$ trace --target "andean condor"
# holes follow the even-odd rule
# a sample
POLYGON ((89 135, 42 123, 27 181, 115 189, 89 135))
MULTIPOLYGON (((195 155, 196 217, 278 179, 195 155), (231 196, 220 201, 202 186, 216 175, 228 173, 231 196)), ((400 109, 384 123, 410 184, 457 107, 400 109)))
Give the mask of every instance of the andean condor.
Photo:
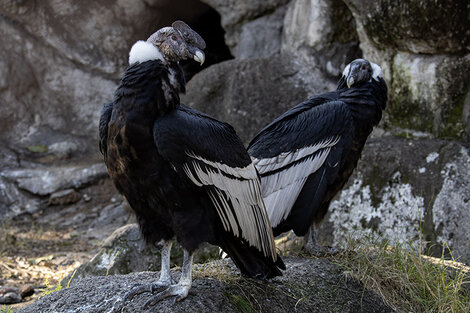
POLYGON ((115 93, 113 102, 104 106, 100 122, 100 145, 110 177, 119 191, 125 196, 135 213, 143 236, 151 244, 163 241, 161 277, 155 283, 134 288, 125 295, 123 303, 140 293, 163 290, 148 301, 146 305, 152 305, 164 298, 174 295, 178 301, 186 297, 191 286, 191 268, 194 252, 202 242, 208 242, 221 247, 232 259, 243 274, 256 278, 269 278, 280 275, 285 266, 276 252, 271 228, 261 194, 259 176, 244 146, 232 127, 192 108, 180 104, 179 93, 185 90, 184 75, 177 61, 185 59, 193 59, 203 64, 205 41, 184 22, 176 21, 171 26, 158 30, 145 41, 136 42, 129 53, 129 67, 125 72, 115 93), (172 285, 170 275, 170 253, 172 237, 176 239, 184 249, 183 273, 177 285, 172 285))
POLYGON ((356 59, 345 67, 336 91, 322 94, 297 105, 283 114, 259 132, 249 144, 248 150, 261 177, 262 193, 275 236, 292 229, 297 236, 305 236, 310 228, 310 234, 306 237, 308 250, 319 253, 322 249, 315 244, 314 233, 312 223, 320 221, 325 215, 331 200, 344 185, 356 166, 365 143, 374 126, 378 124, 387 101, 387 86, 382 77, 382 70, 378 65, 363 59, 356 59))

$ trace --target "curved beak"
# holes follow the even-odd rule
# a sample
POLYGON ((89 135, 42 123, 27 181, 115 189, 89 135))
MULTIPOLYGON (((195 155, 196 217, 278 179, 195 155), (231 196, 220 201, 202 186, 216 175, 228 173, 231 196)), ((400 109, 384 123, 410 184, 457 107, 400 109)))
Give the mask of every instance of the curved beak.
POLYGON ((349 89, 354 83, 355 81, 355 79, 353 75, 349 75, 346 79, 346 83, 349 89))
POLYGON ((199 49, 195 49, 195 52, 193 54, 193 59, 201 65, 204 63, 205 59, 205 55, 203 51, 199 49))

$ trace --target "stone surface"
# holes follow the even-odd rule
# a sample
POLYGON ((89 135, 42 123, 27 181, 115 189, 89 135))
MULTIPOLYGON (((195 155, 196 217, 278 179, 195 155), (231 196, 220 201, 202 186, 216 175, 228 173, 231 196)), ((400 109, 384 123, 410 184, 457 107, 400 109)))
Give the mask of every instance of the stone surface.
POLYGON ((357 31, 364 57, 380 65, 389 87, 389 107, 384 116, 385 127, 409 128, 432 133, 435 137, 452 138, 469 142, 470 138, 469 117, 469 102, 470 86, 467 82, 470 78, 469 69, 469 40, 470 28, 466 22, 460 23, 462 19, 467 20, 468 5, 460 1, 435 2, 412 0, 401 3, 386 0, 375 2, 356 0, 347 0, 346 3, 352 12, 356 22, 357 31))
POLYGON ((318 234, 324 244, 341 246, 350 238, 359 238, 371 234, 380 238, 388 239, 393 243, 406 245, 411 242, 416 243, 421 237, 429 243, 423 246, 424 251, 439 256, 442 251, 439 245, 448 244, 457 260, 470 264, 470 256, 468 249, 470 242, 470 197, 470 159, 469 150, 460 144, 448 141, 427 139, 414 140, 395 138, 370 139, 366 145, 357 169, 343 190, 331 204, 328 214, 320 227, 318 234))
POLYGON ((4 289, 0 289, 0 304, 8 304, 19 303, 22 299, 21 293, 19 289, 17 288, 2 288, 4 289))
POLYGON ((265 1, 261 0, 247 1, 242 1, 232 0, 228 1, 220 0, 201 0, 216 10, 221 16, 221 23, 226 32, 225 38, 228 46, 233 51, 238 43, 239 35, 241 31, 241 26, 245 23, 253 20, 261 16, 270 14, 277 8, 289 2, 289 0, 271 0, 265 1))
POLYGON ((54 193, 50 195, 49 200, 49 205, 60 205, 71 204, 77 202, 82 198, 80 194, 78 193, 73 189, 67 189, 65 190, 59 191, 54 193))
POLYGON ((465 100, 470 91, 470 54, 465 57, 440 55, 426 56, 399 52, 393 57, 392 70, 392 82, 390 86, 391 94, 388 112, 391 124, 406 128, 412 128, 418 130, 430 132, 441 137, 465 138, 469 136, 467 126, 470 122, 469 116, 464 114, 465 100))
MULTIPOLYGON (((209 37, 207 64, 213 63, 220 49, 227 49, 223 42, 212 33, 221 29, 217 16, 206 14, 212 9, 200 1, 188 0, 138 0, 131 3, 119 0, 100 2, 85 0, 81 2, 49 0, 37 2, 8 0, 0 2, 0 36, 2 40, 2 48, 0 52, 0 138, 4 144, 20 149, 47 147, 49 151, 40 156, 44 162, 67 158, 80 151, 80 156, 96 151, 97 127, 101 106, 110 100, 122 73, 127 66, 129 49, 136 40, 145 39, 158 28, 169 25, 178 18, 195 25, 196 30, 201 29, 203 37, 209 37), (211 23, 210 28, 205 23, 211 23)), ((192 73, 199 71, 201 67, 192 67, 192 73)))
MULTIPOLYGON (((259 281, 241 278, 230 261, 217 261, 193 267, 193 283, 191 291, 185 300, 175 303, 171 300, 164 300, 152 307, 144 308, 144 303, 150 298, 150 294, 141 294, 125 304, 123 312, 246 312, 257 311, 279 313, 292 312, 394 312, 376 294, 364 288, 361 284, 352 279, 346 279, 339 267, 326 260, 294 257, 285 257, 287 269, 283 276, 267 281, 259 281)), ((151 283, 158 279, 158 273, 149 272, 101 277, 92 277, 85 279, 70 287, 43 297, 35 303, 17 311, 18 313, 37 312, 110 312, 119 306, 122 297, 131 287, 137 284, 151 283)), ((172 278, 176 280, 180 275, 172 269, 172 278)))
POLYGON ((259 59, 233 60, 224 62, 213 66, 195 75, 187 86, 188 93, 182 97, 182 102, 196 108, 232 125, 246 144, 264 126, 289 108, 302 101, 310 95, 334 89, 336 83, 324 77, 323 73, 312 65, 304 64, 293 56, 288 54, 259 59))
POLYGON ((70 166, 32 169, 26 169, 6 170, 0 173, 0 176, 15 182, 19 188, 27 191, 33 194, 42 196, 51 194, 59 190, 69 188, 71 187, 78 188, 91 183, 99 179, 107 176, 107 169, 103 162, 89 166, 70 166))
MULTIPOLYGON (((132 272, 153 271, 159 270, 161 265, 160 247, 148 245, 142 238, 137 224, 129 224, 115 230, 105 241, 101 250, 88 262, 77 268, 76 272, 63 279, 61 284, 65 286, 68 284, 75 284, 84 278, 90 276, 102 276, 122 274, 127 274, 132 272)), ((202 263, 219 258, 219 248, 204 243, 196 252, 194 258, 194 263, 202 263)), ((181 265, 183 258, 183 250, 179 244, 174 242, 171 253, 171 265, 181 265)))
POLYGON ((306 59, 306 62, 316 64, 325 72, 336 78, 340 75, 345 66, 352 60, 361 56, 358 46, 358 37, 356 31, 354 20, 350 12, 343 2, 339 0, 296 0, 289 3, 287 12, 284 20, 281 52, 292 53, 306 59))
POLYGON ((344 0, 355 16, 356 21, 363 26, 367 36, 379 47, 385 47, 415 53, 429 54, 460 53, 470 51, 470 26, 468 19, 469 4, 465 1, 454 0, 450 1, 433 1, 411 0, 397 2, 393 0, 370 1, 366 0, 344 0))
POLYGON ((241 26, 241 30, 237 40, 237 44, 232 50, 234 57, 240 59, 255 58, 268 57, 280 53, 282 32, 284 17, 286 10, 286 6, 281 6, 275 10, 272 14, 264 15, 251 21, 245 23, 241 26))

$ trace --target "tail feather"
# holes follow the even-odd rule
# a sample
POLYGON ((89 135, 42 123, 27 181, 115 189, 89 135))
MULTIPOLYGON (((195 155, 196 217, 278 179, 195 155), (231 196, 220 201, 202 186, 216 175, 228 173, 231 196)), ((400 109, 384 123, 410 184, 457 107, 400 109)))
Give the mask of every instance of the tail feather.
POLYGON ((224 236, 221 236, 219 246, 228 254, 235 264, 240 270, 242 274, 252 278, 263 279, 267 279, 282 275, 281 271, 286 269, 285 265, 280 256, 278 254, 276 260, 266 256, 260 251, 254 247, 249 245, 246 241, 228 234, 224 236))

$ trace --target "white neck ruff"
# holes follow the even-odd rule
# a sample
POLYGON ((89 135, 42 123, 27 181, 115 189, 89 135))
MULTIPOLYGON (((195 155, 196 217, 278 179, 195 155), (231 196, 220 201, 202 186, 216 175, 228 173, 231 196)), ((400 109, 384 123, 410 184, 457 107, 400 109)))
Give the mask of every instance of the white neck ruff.
POLYGON ((139 62, 141 63, 152 60, 159 60, 166 64, 166 61, 162 54, 156 46, 148 42, 140 40, 136 42, 132 47, 129 53, 129 65, 139 62))

